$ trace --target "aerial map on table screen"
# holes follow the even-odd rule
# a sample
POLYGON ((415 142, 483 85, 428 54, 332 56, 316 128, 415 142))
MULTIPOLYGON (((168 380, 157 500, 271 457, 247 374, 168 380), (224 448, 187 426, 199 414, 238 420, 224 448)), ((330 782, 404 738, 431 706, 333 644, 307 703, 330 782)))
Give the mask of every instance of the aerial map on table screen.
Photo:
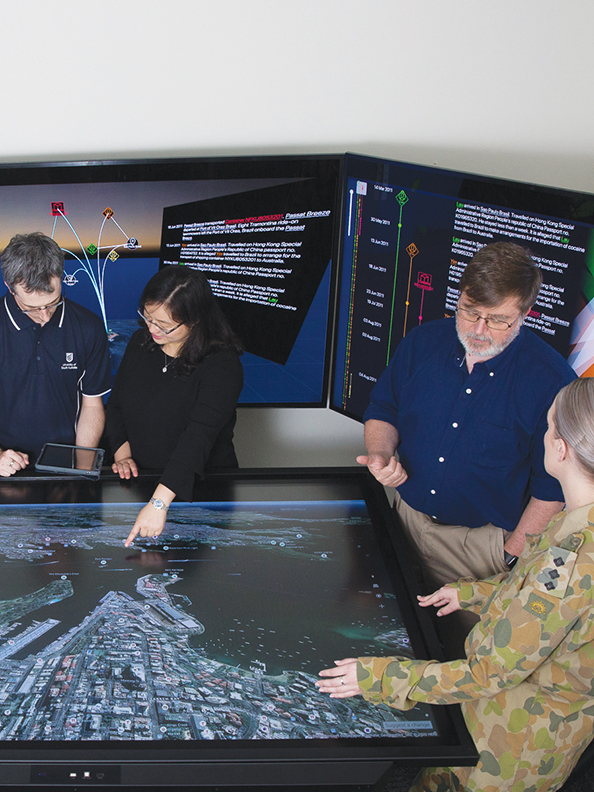
POLYGON ((206 740, 299 739, 353 737, 433 738, 437 732, 428 707, 403 712, 366 703, 361 697, 333 701, 314 687, 318 672, 340 658, 370 654, 412 656, 411 643, 363 500, 172 504, 164 533, 157 540, 141 539, 127 549, 123 544, 139 508, 138 504, 52 504, 3 506, 0 515, 0 740, 206 740))

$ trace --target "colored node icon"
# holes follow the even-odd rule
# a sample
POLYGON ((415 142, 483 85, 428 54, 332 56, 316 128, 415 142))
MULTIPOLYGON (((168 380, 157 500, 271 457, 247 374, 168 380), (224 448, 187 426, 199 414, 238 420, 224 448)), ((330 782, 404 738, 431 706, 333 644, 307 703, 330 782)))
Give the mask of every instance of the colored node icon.
POLYGON ((65 216, 66 212, 65 213, 64 202, 60 201, 54 201, 56 202, 51 202, 51 206, 50 215, 54 217, 58 217, 65 216))
POLYGON ((88 276, 98 301, 102 319, 107 333, 111 337, 107 325, 104 283, 106 266, 108 261, 113 263, 121 257, 117 249, 138 250, 141 246, 138 239, 127 234, 115 219, 115 211, 108 205, 103 211, 99 226, 96 240, 84 246, 80 236, 73 224, 67 219, 64 201, 51 201, 50 206, 50 214, 54 219, 51 237, 55 238, 59 219, 63 220, 67 225, 81 250, 77 253, 76 248, 61 247, 63 251, 68 254, 80 266, 73 272, 65 272, 63 281, 66 286, 72 286, 78 283, 77 275, 80 271, 88 276), (113 224, 122 236, 122 242, 103 244, 102 239, 107 230, 106 226, 107 222, 113 224))

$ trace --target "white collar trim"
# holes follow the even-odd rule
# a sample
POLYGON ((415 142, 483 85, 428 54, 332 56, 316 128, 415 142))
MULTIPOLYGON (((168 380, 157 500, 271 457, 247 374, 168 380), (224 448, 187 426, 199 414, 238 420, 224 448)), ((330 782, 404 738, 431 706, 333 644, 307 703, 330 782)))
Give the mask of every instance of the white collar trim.
POLYGON ((10 320, 16 329, 20 331, 21 327, 18 325, 9 309, 7 300, 5 295, 4 299, 4 303, 6 311, 10 320))

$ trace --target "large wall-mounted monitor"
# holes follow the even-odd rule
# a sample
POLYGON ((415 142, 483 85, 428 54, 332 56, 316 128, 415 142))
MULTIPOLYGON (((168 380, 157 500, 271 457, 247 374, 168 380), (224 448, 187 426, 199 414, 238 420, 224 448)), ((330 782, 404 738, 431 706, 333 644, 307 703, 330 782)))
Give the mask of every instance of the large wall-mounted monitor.
POLYGON ((125 483, 114 477, 96 482, 23 478, 0 482, 0 786, 32 785, 130 787, 205 787, 330 784, 374 783, 396 761, 421 765, 474 764, 477 755, 458 708, 418 705, 406 712, 367 703, 360 697, 336 701, 317 691, 318 671, 342 657, 366 655, 436 656, 437 648, 429 614, 416 604, 416 587, 382 487, 363 469, 317 469, 211 476, 197 486, 193 503, 172 504, 164 533, 154 540, 138 538, 129 549, 123 544, 140 506, 155 488, 152 476, 125 483))
POLYGON ((467 263, 482 245, 500 240, 513 241, 530 249, 545 280, 537 301, 524 323, 566 357, 579 376, 594 376, 594 195, 355 155, 346 155, 337 326, 330 407, 360 421, 368 404, 370 392, 403 337, 417 324, 453 315, 459 294, 458 283, 467 263))
POLYGON ((247 405, 320 406, 326 404, 330 309, 334 292, 342 156, 290 156, 96 162, 37 163, 0 165, 0 251, 14 234, 41 231, 54 238, 66 252, 64 295, 95 311, 103 319, 110 342, 112 368, 115 372, 130 336, 139 325, 136 311, 143 286, 159 268, 175 262, 205 271, 225 313, 244 344, 245 386, 239 402, 247 405))

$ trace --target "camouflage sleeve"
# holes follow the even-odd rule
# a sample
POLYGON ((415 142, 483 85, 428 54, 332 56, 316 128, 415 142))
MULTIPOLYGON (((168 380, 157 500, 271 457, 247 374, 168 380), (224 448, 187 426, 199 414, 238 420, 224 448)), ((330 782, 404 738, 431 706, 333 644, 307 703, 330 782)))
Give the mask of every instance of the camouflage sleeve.
POLYGON ((409 694, 418 684, 423 675, 430 665, 434 665, 437 661, 409 661, 402 657, 359 657, 357 665, 357 674, 359 686, 365 699, 375 704, 385 703, 400 710, 408 710, 415 706, 415 701, 409 698, 409 694))
POLYGON ((415 700, 436 704, 447 704, 494 695, 520 683, 545 661, 579 619, 579 615, 566 600, 538 585, 529 585, 507 598, 500 595, 490 608, 489 615, 474 628, 471 644, 471 655, 467 658, 445 663, 401 658, 358 658, 358 681, 365 698, 375 703, 383 701, 400 709, 409 709, 415 700))
POLYGON ((485 604, 500 585, 507 577, 507 573, 501 573, 484 580, 475 580, 471 578, 463 578, 455 583, 448 584, 457 589, 460 607, 477 614, 481 613, 485 604))

